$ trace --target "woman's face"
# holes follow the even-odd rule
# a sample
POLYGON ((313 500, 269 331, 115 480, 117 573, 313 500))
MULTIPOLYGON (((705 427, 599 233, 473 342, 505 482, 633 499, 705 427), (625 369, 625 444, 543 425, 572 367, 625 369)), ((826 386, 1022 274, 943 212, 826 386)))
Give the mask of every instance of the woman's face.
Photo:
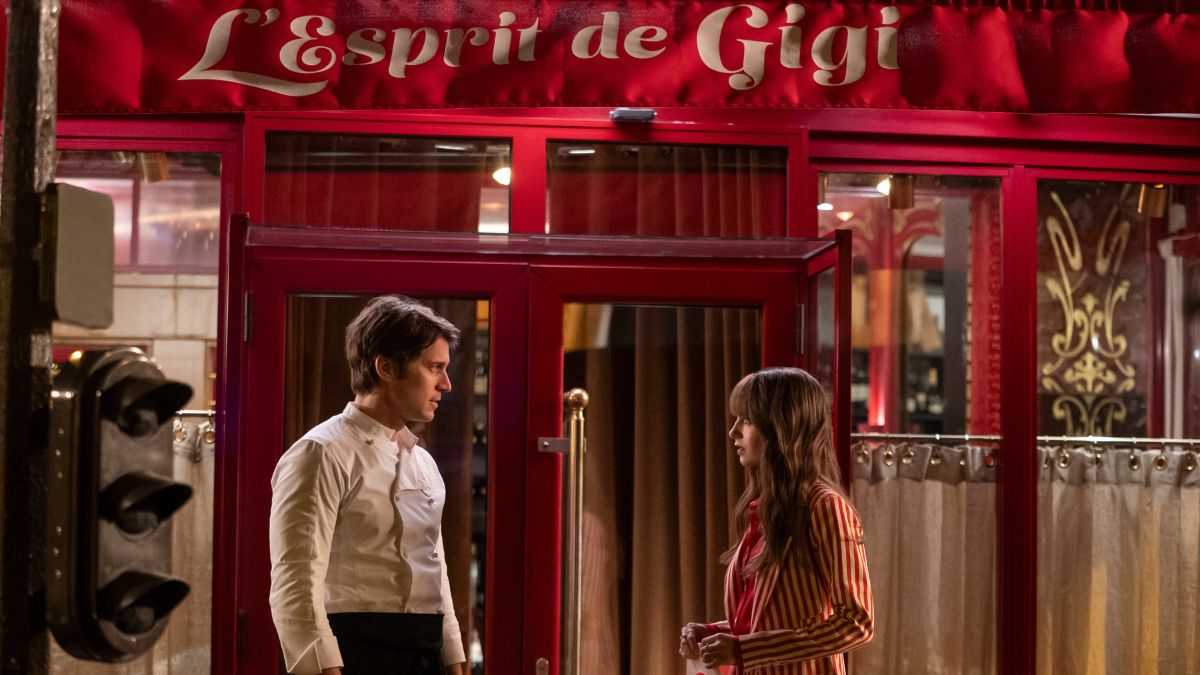
POLYGON ((733 439, 737 455, 741 464, 748 468, 758 466, 762 459, 765 449, 766 441, 758 429, 746 417, 737 417, 728 435, 733 439))

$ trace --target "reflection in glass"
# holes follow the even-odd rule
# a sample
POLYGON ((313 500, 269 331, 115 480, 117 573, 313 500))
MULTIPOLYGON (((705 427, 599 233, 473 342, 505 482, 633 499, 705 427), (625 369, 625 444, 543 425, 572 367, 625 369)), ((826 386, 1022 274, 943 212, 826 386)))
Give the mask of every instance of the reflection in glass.
POLYGON ((266 146, 264 221, 269 225, 422 231, 503 233, 509 230, 509 181, 511 177, 511 144, 509 140, 268 132, 266 146))
MULTIPOLYGON (((854 231, 851 294, 851 392, 853 432, 999 434, 1000 183, 998 179, 948 176, 834 173, 822 175, 825 197, 818 214, 822 233, 846 228, 854 231)), ((854 447, 853 499, 863 521, 877 611, 875 639, 851 657, 856 674, 899 675, 906 673, 996 673, 995 526, 995 448, 976 445, 859 442, 854 447)))
MULTIPOLYGON (((109 195, 113 199, 115 259, 114 324, 106 330, 85 329, 55 322, 52 334, 55 361, 65 360, 72 351, 136 346, 151 354, 168 377, 191 385, 194 395, 184 409, 211 409, 215 404, 215 359, 211 354, 217 338, 219 217, 221 205, 220 158, 218 154, 133 151, 64 150, 57 154, 58 180, 109 195)), ((74 660, 51 642, 50 672, 55 675, 119 675, 154 672, 208 673, 211 669, 214 484, 217 433, 206 416, 173 419, 174 457, 173 480, 192 486, 194 497, 173 516, 173 575, 187 582, 192 591, 172 613, 165 635, 143 657, 119 666, 74 660)))
POLYGON ((547 233, 570 234, 758 238, 785 236, 787 148, 611 143, 584 141, 550 141, 547 145, 547 233))
MULTIPOLYGON (((1054 180, 1038 182, 1038 320, 1039 434, 1173 437, 1200 437, 1200 301, 1200 190, 1195 186, 1054 180)), ((1039 673, 1145 673, 1161 675, 1200 670, 1200 641, 1195 618, 1200 610, 1200 474, 1195 448, 1174 446, 1158 447, 1120 443, 1098 447, 1071 444, 1039 448, 1037 664, 1039 673)))
POLYGON ((58 158, 57 177, 64 182, 107 194, 113 199, 117 272, 129 271, 215 273, 219 259, 220 201, 220 157, 214 154, 191 153, 80 151, 62 151, 58 158))
POLYGON ((852 321, 852 403, 855 429, 915 433, 998 433, 999 424, 999 183, 998 179, 949 176, 911 176, 913 199, 910 208, 891 208, 893 190, 887 174, 822 174, 825 201, 818 215, 822 235, 836 229, 853 229, 852 321))
MULTIPOLYGON (((463 644, 474 672, 482 672, 484 634, 484 590, 486 555, 487 453, 488 303, 476 300, 419 298, 461 330, 462 337, 448 371, 453 390, 443 398, 435 421, 422 429, 412 429, 437 462, 448 492, 441 525, 455 610, 463 633, 463 644)), ((284 404, 284 433, 288 443, 299 438, 309 429, 341 411, 353 397, 344 349, 344 330, 371 297, 362 296, 294 296, 288 297, 284 404)))
POLYGON ((733 540, 729 516, 742 488, 743 475, 726 433, 731 423, 727 407, 728 394, 741 376, 760 368, 761 314, 758 309, 567 304, 564 309, 564 389, 583 387, 589 392, 583 526, 581 663, 583 675, 679 672, 683 665, 678 656, 678 629, 687 620, 723 618, 723 568, 717 560, 733 540))

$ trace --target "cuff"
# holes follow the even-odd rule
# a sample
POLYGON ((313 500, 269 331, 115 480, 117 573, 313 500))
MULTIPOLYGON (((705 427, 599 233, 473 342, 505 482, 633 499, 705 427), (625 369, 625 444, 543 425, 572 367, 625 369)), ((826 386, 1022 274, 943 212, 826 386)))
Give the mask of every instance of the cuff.
POLYGON ((308 645, 299 655, 292 658, 285 658, 287 670, 295 675, 319 675, 325 668, 342 667, 343 663, 336 637, 330 636, 319 638, 308 645))
POLYGON ((441 653, 443 665, 448 666, 459 663, 466 662, 466 658, 460 630, 457 622, 454 622, 451 631, 451 626, 446 626, 443 635, 443 641, 441 653))

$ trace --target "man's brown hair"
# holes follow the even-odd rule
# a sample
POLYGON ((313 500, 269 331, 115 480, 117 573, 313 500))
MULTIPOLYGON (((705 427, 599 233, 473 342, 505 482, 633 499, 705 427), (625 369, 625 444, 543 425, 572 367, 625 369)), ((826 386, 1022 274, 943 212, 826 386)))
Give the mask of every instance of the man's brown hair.
POLYGON ((352 389, 357 394, 368 394, 379 385, 380 379, 375 367, 376 356, 383 356, 395 362, 402 377, 408 365, 439 338, 445 339, 453 350, 458 345, 460 330, 428 307, 409 297, 396 295, 373 298, 346 328, 345 345, 346 357, 350 368, 352 389))

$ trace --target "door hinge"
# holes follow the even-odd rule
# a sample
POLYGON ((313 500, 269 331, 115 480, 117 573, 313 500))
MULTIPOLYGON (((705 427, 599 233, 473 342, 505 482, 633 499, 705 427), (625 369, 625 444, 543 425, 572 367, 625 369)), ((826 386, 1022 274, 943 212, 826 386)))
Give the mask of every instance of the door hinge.
POLYGON ((252 331, 252 297, 250 292, 246 291, 243 295, 242 319, 243 337, 243 342, 246 343, 250 342, 252 331))
POLYGON ((802 303, 797 305, 796 324, 796 352, 800 355, 804 355, 806 342, 805 337, 805 304, 802 303))

